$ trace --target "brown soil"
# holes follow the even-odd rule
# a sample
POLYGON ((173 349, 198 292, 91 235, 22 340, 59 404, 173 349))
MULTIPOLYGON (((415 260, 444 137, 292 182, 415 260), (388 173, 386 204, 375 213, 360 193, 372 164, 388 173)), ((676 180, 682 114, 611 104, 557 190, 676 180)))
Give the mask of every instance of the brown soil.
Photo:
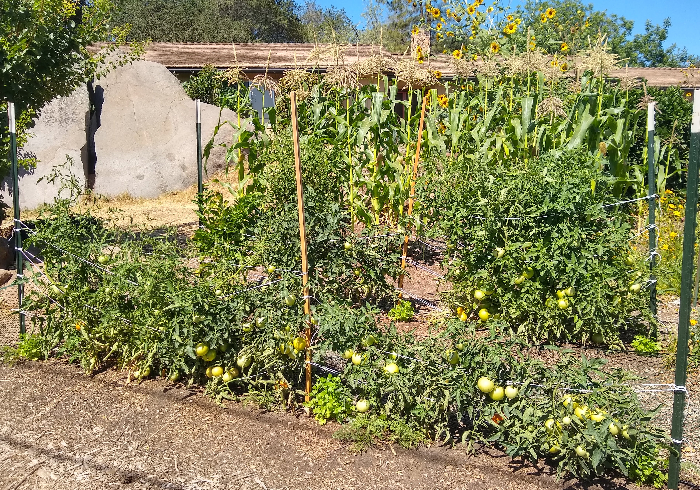
MULTIPOLYGON (((292 413, 268 413, 234 402, 218 407, 200 392, 167 385, 163 380, 149 380, 140 384, 128 383, 125 374, 109 370, 90 377, 59 360, 39 363, 27 362, 12 366, 0 365, 0 469, 0 489, 149 488, 191 489, 238 488, 320 488, 502 489, 511 488, 629 488, 621 480, 586 483, 558 481, 549 469, 531 468, 490 449, 468 456, 463 448, 432 447, 410 450, 387 446, 357 455, 331 436, 338 426, 320 426, 312 419, 292 413)), ((126 197, 89 203, 94 214, 110 218, 116 225, 147 227, 175 226, 184 235, 190 235, 197 227, 193 189, 154 200, 137 200, 126 197)), ((408 254, 418 262, 411 265, 403 289, 412 295, 417 312, 415 320, 398 325, 403 330, 413 330, 419 337, 428 334, 431 317, 443 315, 439 304, 440 276, 438 242, 435 249, 418 243, 408 254)), ((575 352, 607 359, 611 367, 622 367, 641 377, 636 383, 673 383, 673 373, 663 357, 640 357, 629 351, 614 352, 591 348, 574 347, 575 352)), ((700 380, 695 372, 689 377, 684 432, 687 441, 683 455, 685 463, 682 478, 700 485, 700 403, 696 395, 700 380)), ((17 337, 16 288, 0 289, 0 345, 15 344, 17 337)), ((661 407, 655 423, 669 428, 673 393, 646 391, 655 387, 640 386, 640 400, 650 408, 661 407)), ((659 315, 664 325, 663 336, 676 332, 678 311, 671 298, 661 304, 659 315)))
POLYGON ((76 368, 57 361, 27 362, 12 366, 0 365, 0 467, 0 489, 147 488, 184 489, 345 489, 370 488, 413 489, 482 489, 639 488, 620 481, 605 481, 582 484, 575 481, 558 482, 550 470, 523 465, 500 453, 490 450, 468 456, 463 448, 434 447, 411 450, 387 446, 355 455, 332 435, 337 426, 319 426, 313 419, 286 413, 267 413, 235 402, 221 408, 197 392, 170 386, 161 380, 149 380, 140 384, 128 383, 124 375, 110 370, 88 378, 76 368))

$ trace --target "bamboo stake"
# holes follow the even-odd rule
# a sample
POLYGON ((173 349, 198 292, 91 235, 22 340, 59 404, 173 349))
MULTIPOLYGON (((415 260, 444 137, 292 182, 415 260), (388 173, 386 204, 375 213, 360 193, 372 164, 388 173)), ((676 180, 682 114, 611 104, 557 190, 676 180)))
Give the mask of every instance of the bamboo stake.
POLYGON ((687 178, 687 185, 681 278, 681 289, 674 387, 674 400, 672 416, 671 439, 673 448, 669 455, 669 466, 668 489, 678 489, 683 432, 683 420, 686 392, 689 328, 690 323, 693 265, 698 197, 698 169, 700 165, 700 91, 695 89, 690 141, 690 151, 687 178))
MULTIPOLYGON (((408 207, 408 216, 412 215, 415 193, 415 186, 417 177, 418 165, 420 154, 426 107, 429 95, 425 95, 423 101, 418 134, 417 145, 412 172, 410 193, 408 207)), ((406 268, 407 260, 407 254, 409 238, 407 233, 404 238, 404 241, 402 249, 402 272, 398 280, 398 285, 399 289, 402 289, 405 275, 404 272, 406 268)), ((402 298, 402 293, 399 293, 399 298, 402 298)))
POLYGON ((302 278, 304 302, 304 312, 307 317, 306 328, 305 333, 307 346, 306 349, 306 366, 305 401, 309 402, 310 398, 311 384, 311 354, 310 347, 312 331, 311 330, 312 320, 310 306, 310 293, 308 283, 308 266, 307 253, 306 226, 304 212, 304 197, 302 183, 302 177, 298 128, 296 95, 295 91, 290 93, 291 105, 291 115, 293 135, 295 167, 298 205, 298 211, 300 234, 302 269, 302 278))

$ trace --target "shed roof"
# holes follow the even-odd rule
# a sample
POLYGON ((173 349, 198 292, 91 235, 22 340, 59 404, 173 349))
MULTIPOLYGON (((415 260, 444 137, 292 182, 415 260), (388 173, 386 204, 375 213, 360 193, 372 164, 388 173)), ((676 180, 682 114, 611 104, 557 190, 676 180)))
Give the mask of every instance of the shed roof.
MULTIPOLYGON (((405 55, 392 53, 376 45, 345 45, 333 54, 333 45, 304 43, 238 43, 220 44, 198 43, 151 43, 146 46, 144 59, 162 64, 174 71, 188 70, 197 71, 206 65, 211 65, 223 69, 238 66, 250 72, 280 72, 294 68, 325 70, 336 64, 361 62, 378 54, 398 60, 406 57, 405 55)), ((678 86, 692 88, 700 88, 700 68, 655 68, 631 67, 614 70, 608 75, 613 78, 620 78, 624 77, 646 79, 648 86, 663 87, 678 86)), ((440 54, 431 58, 429 67, 441 71, 447 79, 455 75, 448 55, 440 54)))

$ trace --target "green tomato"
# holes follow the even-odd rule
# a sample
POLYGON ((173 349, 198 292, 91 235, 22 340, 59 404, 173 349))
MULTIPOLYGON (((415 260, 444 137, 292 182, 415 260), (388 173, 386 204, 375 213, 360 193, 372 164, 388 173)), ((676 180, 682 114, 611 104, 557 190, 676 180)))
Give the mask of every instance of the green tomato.
POLYGON ((507 386, 505 389, 505 394, 508 399, 511 400, 517 397, 518 395, 518 389, 512 386, 507 386))
POLYGON ((479 289, 477 289, 474 293, 474 297, 477 301, 481 301, 482 300, 486 297, 486 293, 483 291, 479 289))
POLYGON ((557 301, 557 306, 561 309, 563 310, 568 308, 569 307, 569 303, 567 299, 563 298, 557 301))
POLYGON ((479 318, 483 321, 487 321, 490 317, 491 316, 487 309, 483 308, 479 310, 478 314, 479 318))
POLYGON ((347 251, 349 251, 353 249, 353 247, 352 243, 348 242, 345 242, 344 245, 344 249, 347 251))
POLYGON ((356 410, 360 413, 364 413, 368 411, 369 409, 369 402, 364 399, 360 399, 362 400, 358 400, 355 406, 356 410))
POLYGON ((209 351, 209 345, 203 342, 196 345, 195 352, 197 356, 202 357, 208 353, 209 351))
POLYGON ((486 377, 482 377, 478 379, 477 385, 478 389, 484 393, 490 393, 494 390, 495 386, 493 381, 486 377))
POLYGON ((222 367, 220 366, 216 366, 212 367, 211 373, 213 377, 219 377, 223 375, 224 373, 224 371, 222 367))
POLYGON ((285 304, 290 307, 293 306, 296 302, 296 298, 295 296, 290 294, 285 299, 285 304))
POLYGON ((524 275, 520 275, 514 280, 514 284, 518 285, 522 284, 525 280, 526 279, 524 275))
POLYGON ((397 364, 396 364, 392 362, 387 364, 384 368, 385 372, 391 375, 396 374, 399 372, 399 368, 397 364))
POLYGON ((206 362, 212 362, 216 357, 216 351, 212 349, 209 349, 207 353, 202 356, 202 359, 206 362))
POLYGON ((525 269, 522 274, 526 279, 532 279, 533 276, 534 278, 535 270, 531 267, 529 267, 525 269))
POLYGON ((99 264, 104 265, 108 264, 110 260, 110 257, 106 255, 100 255, 98 258, 98 260, 99 264))
POLYGON ((500 386, 495 386, 493 390, 489 395, 492 400, 497 401, 501 401, 504 397, 505 395, 504 388, 500 386))

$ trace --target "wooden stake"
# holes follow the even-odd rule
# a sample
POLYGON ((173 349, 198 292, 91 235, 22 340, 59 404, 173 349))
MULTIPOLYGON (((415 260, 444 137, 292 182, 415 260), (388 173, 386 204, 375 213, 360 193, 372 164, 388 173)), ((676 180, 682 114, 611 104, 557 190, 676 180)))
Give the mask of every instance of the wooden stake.
MULTIPOLYGON (((422 109, 419 127, 416 152, 412 172, 411 185, 408 206, 408 216, 412 215, 415 192, 415 187, 422 140, 422 134, 427 102, 430 95, 426 95, 423 99, 422 109)), ((398 280, 398 285, 399 289, 403 289, 404 273, 407 263, 407 254, 409 238, 407 233, 404 238, 404 241, 402 249, 402 272, 398 280)), ((399 293, 399 298, 402 298, 402 292, 399 293)))
POLYGON ((304 212, 304 199, 302 183, 302 177, 298 128, 296 94, 295 92, 290 92, 291 106, 291 115, 293 135, 295 166, 300 236, 302 268, 302 278, 304 302, 304 312, 307 317, 305 336, 307 345, 306 352, 306 365, 305 402, 310 401, 311 381, 311 350, 310 352, 312 316, 311 316, 308 280, 308 270, 306 228, 304 212))

